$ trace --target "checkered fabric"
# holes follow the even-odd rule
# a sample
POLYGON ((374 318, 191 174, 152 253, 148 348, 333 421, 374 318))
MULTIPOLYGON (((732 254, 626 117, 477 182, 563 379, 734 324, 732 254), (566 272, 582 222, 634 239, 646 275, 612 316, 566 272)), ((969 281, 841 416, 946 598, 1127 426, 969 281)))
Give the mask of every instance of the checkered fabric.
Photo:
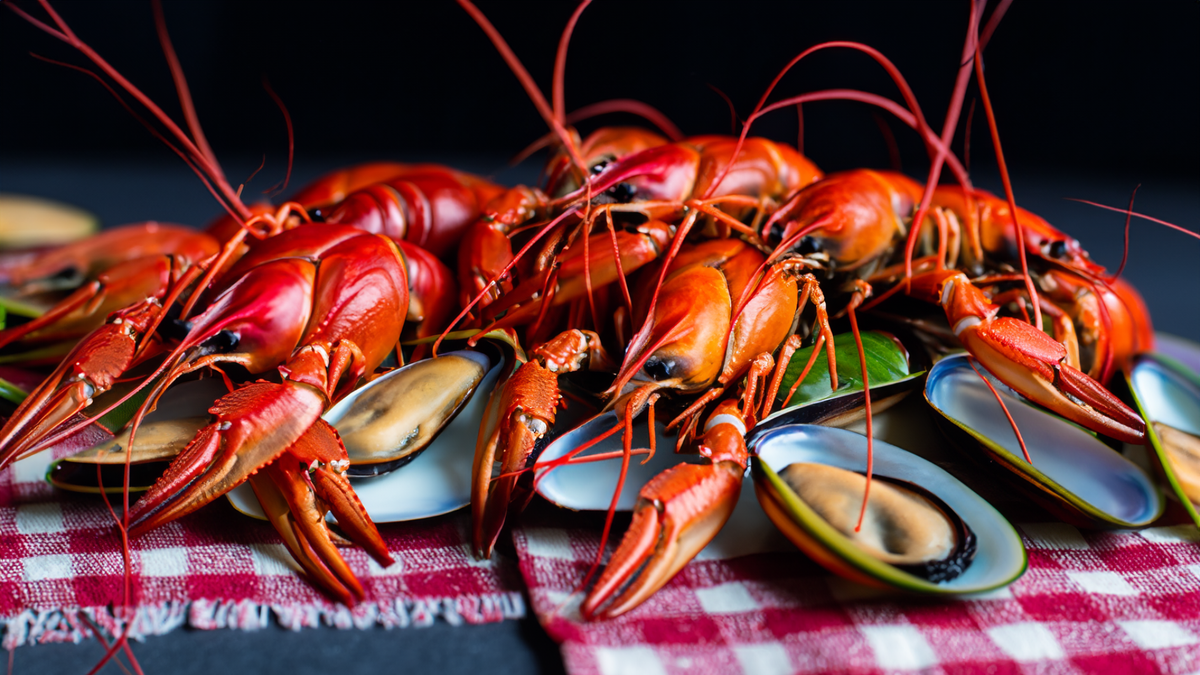
POLYGON ((1137 532, 1086 533, 1063 523, 1020 525, 1029 554, 1029 570, 1017 583, 996 592, 964 599, 932 600, 876 591, 832 576, 798 552, 759 553, 726 560, 696 559, 645 604, 615 621, 583 623, 577 610, 583 594, 576 592, 595 554, 599 530, 581 528, 566 514, 542 513, 514 531, 516 547, 534 611, 551 636, 560 642, 568 670, 574 675, 698 673, 953 673, 1191 673, 1200 669, 1200 533, 1191 525, 1153 528, 1137 532))
POLYGON ((271 525, 239 514, 223 499, 132 542, 133 612, 122 609, 124 565, 121 544, 111 515, 99 497, 60 493, 43 481, 50 460, 73 450, 58 448, 0 471, 0 620, 5 626, 4 647, 37 642, 82 640, 98 629, 110 635, 118 633, 128 624, 130 637, 160 634, 185 624, 200 628, 258 628, 267 626, 272 615, 279 624, 295 629, 322 623, 343 627, 424 625, 440 617, 451 623, 484 623, 524 615, 520 576, 513 560, 495 556, 490 561, 476 562, 469 550, 469 518, 464 512, 418 522, 379 526, 396 563, 384 570, 357 547, 341 551, 364 585, 367 600, 352 609, 327 599, 304 579, 271 525))

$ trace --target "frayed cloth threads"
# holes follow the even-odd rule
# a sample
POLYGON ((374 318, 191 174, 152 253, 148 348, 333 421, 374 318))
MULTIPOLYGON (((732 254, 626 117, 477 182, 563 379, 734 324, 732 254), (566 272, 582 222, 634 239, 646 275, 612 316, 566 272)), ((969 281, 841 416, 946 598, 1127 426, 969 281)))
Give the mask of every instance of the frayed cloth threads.
POLYGON ((20 646, 44 643, 77 642, 95 637, 95 629, 110 638, 121 634, 128 622, 128 638, 142 642, 147 636, 162 635, 185 625, 204 630, 222 629, 257 630, 269 627, 272 614, 279 626, 292 630, 318 627, 323 624, 341 629, 365 629, 377 625, 389 628, 426 627, 440 617, 452 626, 488 623, 525 617, 525 602, 520 593, 508 592, 447 598, 399 599, 376 603, 363 603, 352 608, 341 605, 301 603, 274 605, 243 601, 194 600, 189 602, 167 602, 140 606, 130 612, 123 608, 99 607, 40 610, 28 609, 13 617, 0 620, 4 628, 3 646, 7 651, 20 646))

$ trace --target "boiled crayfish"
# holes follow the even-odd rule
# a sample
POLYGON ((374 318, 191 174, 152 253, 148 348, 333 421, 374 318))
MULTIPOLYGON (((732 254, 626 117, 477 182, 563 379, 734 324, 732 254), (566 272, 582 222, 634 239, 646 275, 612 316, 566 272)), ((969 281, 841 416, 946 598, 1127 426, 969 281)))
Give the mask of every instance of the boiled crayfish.
MULTIPOLYGON (((553 429, 560 400, 557 379, 562 373, 621 365, 604 395, 619 420, 602 438, 630 425, 669 391, 692 402, 670 425, 680 427, 679 448, 693 440, 711 464, 675 468, 645 486, 630 530, 583 606, 584 615, 610 617, 631 609, 668 581, 719 529, 732 508, 748 456, 742 437, 773 405, 785 366, 805 335, 796 331, 807 303, 815 308, 810 334, 833 356, 832 332, 824 298, 836 295, 857 336, 856 310, 900 291, 941 306, 956 338, 987 369, 1025 395, 1071 419, 1120 440, 1140 443, 1145 429, 1140 417, 1080 369, 1079 348, 1070 328, 1081 322, 1092 353, 1088 369, 1103 381, 1120 361, 1149 345, 1149 322, 1134 290, 1104 279, 1077 242, 1028 213, 973 188, 961 165, 928 125, 895 67, 873 49, 852 43, 831 43, 808 50, 792 63, 817 50, 843 46, 868 53, 886 68, 906 96, 907 109, 863 92, 818 92, 756 109, 750 120, 784 105, 840 97, 881 105, 915 128, 929 146, 934 168, 926 187, 896 173, 861 170, 788 182, 783 177, 801 175, 798 162, 780 161, 763 172, 762 153, 773 146, 742 138, 664 141, 605 129, 581 144, 566 128, 561 106, 552 111, 493 26, 466 0, 460 0, 496 45, 564 146, 549 168, 549 188, 513 193, 514 209, 475 227, 499 241, 520 227, 537 233, 517 255, 473 265, 460 255, 460 277, 472 303, 500 326, 546 320, 561 288, 574 288, 568 300, 593 291, 590 270, 583 266, 583 282, 560 279, 580 246, 602 246, 602 238, 589 240, 592 223, 603 216, 616 250, 613 226, 626 213, 671 239, 645 257, 624 317, 634 330, 609 335, 624 357, 612 358, 598 311, 566 313, 567 329, 556 337, 537 324, 528 332, 532 357, 493 397, 498 422, 481 432, 475 464, 475 547, 487 556, 507 516, 529 498, 517 485, 539 440, 553 429), (1004 306, 1026 303, 1055 316, 1059 342, 1023 320, 999 316, 1004 306), (550 243, 537 250, 528 282, 509 280, 520 259, 544 235, 550 243), (935 189, 942 162, 949 162, 961 186, 935 189), (1013 273, 1012 264, 1026 268, 1025 249, 1035 257, 1037 281, 1048 293, 1036 295, 1033 273, 1013 273), (697 170, 707 149, 720 153, 711 170, 697 170), (919 259, 912 260, 916 242, 925 241, 919 259)), ((597 285, 625 282, 624 256, 613 250, 597 285)), ((978 51, 978 8, 974 5, 964 54, 978 51)), ((970 71, 966 58, 951 116, 954 121, 970 71)), ((583 447, 568 453, 557 465, 576 460, 583 447)), ((622 308, 616 307, 613 324, 620 327, 622 308)), ((830 365, 831 387, 837 389, 835 367, 830 365)), ((769 152, 777 159, 799 153, 769 152)))

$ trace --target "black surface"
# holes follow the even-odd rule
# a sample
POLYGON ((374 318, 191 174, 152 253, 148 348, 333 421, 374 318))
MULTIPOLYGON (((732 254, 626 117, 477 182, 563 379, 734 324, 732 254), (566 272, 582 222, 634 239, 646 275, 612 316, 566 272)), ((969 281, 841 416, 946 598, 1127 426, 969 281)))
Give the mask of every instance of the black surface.
MULTIPOLYGON (((440 675, 467 673, 494 675, 564 672, 557 648, 533 618, 496 624, 451 626, 441 621, 424 628, 345 630, 325 628, 292 632, 273 626, 260 631, 219 630, 207 631, 183 629, 131 645, 144 673, 183 675, 286 673, 290 675, 378 675, 401 672, 440 675)), ((100 642, 90 640, 80 644, 48 644, 18 648, 13 655, 13 673, 21 675, 78 675, 85 673, 105 655, 100 642)), ((110 662, 101 673, 121 674, 121 667, 110 662)), ((128 667, 126 657, 122 654, 123 666, 128 667)))

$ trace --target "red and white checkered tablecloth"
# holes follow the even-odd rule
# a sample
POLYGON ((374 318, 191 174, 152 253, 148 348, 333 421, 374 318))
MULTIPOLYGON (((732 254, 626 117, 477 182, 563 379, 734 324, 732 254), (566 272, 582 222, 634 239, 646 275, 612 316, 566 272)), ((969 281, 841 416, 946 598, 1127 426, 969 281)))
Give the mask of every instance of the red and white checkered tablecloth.
POLYGON ((469 550, 469 516, 464 512, 418 522, 381 525, 380 530, 397 563, 384 570, 357 547, 341 551, 364 585, 367 600, 352 609, 327 599, 298 574, 298 569, 270 524, 240 515, 223 499, 132 542, 133 614, 119 608, 123 594, 123 562, 120 541, 110 513, 98 497, 66 494, 53 489, 42 478, 50 459, 71 451, 59 448, 0 472, 0 621, 5 627, 3 645, 7 648, 39 642, 77 641, 91 636, 93 626, 110 635, 118 634, 128 621, 130 638, 161 634, 178 627, 259 629, 268 625, 272 615, 278 624, 295 629, 323 624, 343 627, 428 625, 439 617, 451 623, 483 623, 524 616, 522 585, 514 560, 497 556, 489 561, 476 561, 469 550))
POLYGON ((599 528, 580 528, 569 514, 542 512, 513 531, 533 610, 554 639, 560 641, 568 670, 574 675, 745 673, 772 675, 778 673, 1192 673, 1200 669, 1200 531, 1189 525, 1153 528, 1136 532, 1084 532, 1062 523, 1032 523, 1019 526, 1029 553, 1029 569, 1022 579, 1005 589, 970 598, 945 600, 884 593, 833 577, 797 551, 759 553, 730 559, 697 559, 640 608, 612 622, 582 623, 577 610, 583 594, 574 592, 592 561, 599 539, 599 528))

